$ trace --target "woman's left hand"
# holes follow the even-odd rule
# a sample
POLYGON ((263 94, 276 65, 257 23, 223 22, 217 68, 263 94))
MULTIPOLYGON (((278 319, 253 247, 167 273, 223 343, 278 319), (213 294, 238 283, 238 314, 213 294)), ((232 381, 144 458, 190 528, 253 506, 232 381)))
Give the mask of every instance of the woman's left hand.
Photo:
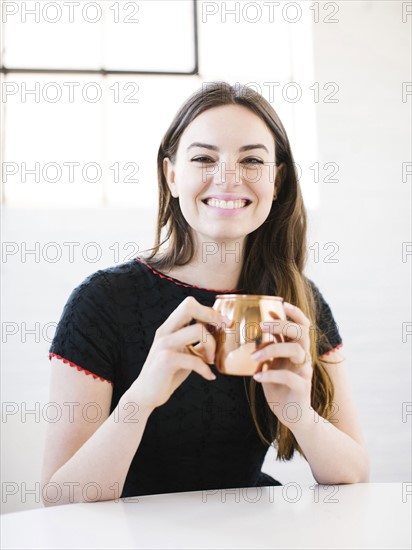
POLYGON ((299 308, 284 301, 284 306, 287 317, 292 320, 278 320, 271 322, 264 321, 261 325, 262 332, 268 332, 274 335, 283 334, 284 342, 275 342, 252 354, 251 357, 261 362, 267 361, 270 365, 269 369, 254 375, 255 380, 262 383, 264 393, 269 406, 273 412, 282 423, 292 430, 301 417, 307 418, 311 409, 311 390, 313 369, 311 364, 309 331, 311 325, 310 321, 299 308), (293 338, 287 336, 288 331, 293 331, 297 336, 293 338), (272 367, 270 359, 276 359, 272 367))

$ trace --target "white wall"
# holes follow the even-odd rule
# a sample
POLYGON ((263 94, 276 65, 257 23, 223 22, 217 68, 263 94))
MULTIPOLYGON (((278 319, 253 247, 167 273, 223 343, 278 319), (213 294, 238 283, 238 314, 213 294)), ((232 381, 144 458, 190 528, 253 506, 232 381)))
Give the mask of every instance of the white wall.
MULTIPOLYGON (((337 162, 339 183, 320 182, 320 209, 310 211, 310 246, 320 245, 320 261, 315 262, 312 251, 308 274, 315 280, 331 307, 343 336, 349 374, 372 461, 371 481, 410 481, 410 422, 402 422, 402 403, 411 402, 410 388, 409 343, 402 343, 402 323, 410 321, 410 288, 408 283, 411 261, 402 262, 402 241, 410 241, 409 225, 410 181, 402 183, 401 164, 409 160, 411 100, 402 104, 402 81, 411 81, 408 25, 402 23, 401 2, 340 2, 339 24, 313 24, 315 82, 337 82, 339 103, 315 103, 320 156, 304 162, 337 162), (334 241, 339 246, 338 263, 326 263, 323 244, 334 241)), ((154 211, 101 209, 52 210, 3 208, 3 240, 21 242, 76 241, 101 243, 104 255, 99 263, 62 261, 54 264, 29 260, 23 264, 17 256, 3 264, 3 321, 45 325, 58 319, 70 291, 89 273, 114 263, 112 244, 136 242, 141 249, 152 245, 154 211)), ((19 412, 3 423, 2 449, 3 513, 42 506, 32 497, 22 498, 23 482, 31 489, 39 481, 45 422, 32 416, 22 423, 20 412, 24 402, 32 409, 38 401, 40 409, 48 400, 49 363, 47 359, 48 342, 42 337, 37 344, 29 335, 25 344, 18 335, 10 338, 3 347, 2 362, 3 402, 17 403, 19 412), (4 497, 7 482, 17 485, 17 495, 4 497)), ((309 467, 302 459, 278 464, 270 450, 263 469, 282 482, 313 482, 309 467)), ((269 73, 260 78, 276 80, 278 76, 270 74, 271 60, 280 52, 263 50, 269 73)), ((231 80, 245 81, 250 65, 246 64, 242 75, 231 80)), ((208 81, 214 77, 211 63, 203 76, 208 81)), ((284 102, 278 109, 286 111, 289 107, 284 102)), ((202 26, 202 33, 213 27, 202 26)))
MULTIPOLYGON (((411 480, 411 416, 404 417, 402 413, 411 401, 410 336, 407 342, 402 342, 402 323, 411 322, 411 258, 402 262, 402 243, 410 240, 411 176, 406 182, 402 182, 402 163, 410 161, 411 96, 406 104, 402 102, 402 82, 411 81, 410 66, 410 26, 402 22, 402 2, 340 2, 339 24, 314 24, 315 77, 318 82, 336 82, 339 86, 339 104, 317 103, 318 135, 321 165, 333 161, 339 165, 339 183, 320 182, 320 210, 311 213, 311 243, 319 243, 320 255, 319 262, 315 264, 313 252, 309 271, 331 306, 342 335, 350 378, 371 458, 371 481, 382 482, 411 480), (333 249, 321 250, 328 241, 338 244, 337 263, 326 263, 326 255, 333 249)), ((278 473, 281 482, 311 480, 311 472, 304 460, 298 460, 293 465, 274 462, 273 455, 267 456, 267 472, 278 473)))

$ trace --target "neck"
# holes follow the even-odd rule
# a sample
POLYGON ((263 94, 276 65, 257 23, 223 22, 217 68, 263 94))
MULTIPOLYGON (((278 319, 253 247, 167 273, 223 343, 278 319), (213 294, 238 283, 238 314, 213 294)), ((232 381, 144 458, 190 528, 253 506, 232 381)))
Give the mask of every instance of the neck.
POLYGON ((189 284, 205 288, 225 290, 238 289, 239 285, 238 283, 243 263, 243 251, 244 241, 238 240, 237 241, 225 242, 220 243, 207 241, 201 243, 195 247, 195 254, 190 263, 184 266, 174 266, 167 274, 189 284))

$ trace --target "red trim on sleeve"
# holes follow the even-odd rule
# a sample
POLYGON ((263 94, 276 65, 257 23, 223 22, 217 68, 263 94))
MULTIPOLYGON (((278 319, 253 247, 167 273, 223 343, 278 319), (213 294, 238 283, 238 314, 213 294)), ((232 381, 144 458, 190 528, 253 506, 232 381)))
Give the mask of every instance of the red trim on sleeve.
POLYGON ((321 357, 325 355, 328 355, 339 349, 343 346, 343 343, 342 343, 338 345, 334 348, 329 351, 322 354, 321 357))
POLYGON ((91 375, 96 379, 100 379, 101 381, 105 381, 113 385, 113 382, 97 375, 83 368, 68 360, 64 358, 59 355, 50 352, 49 355, 49 359, 50 361, 52 357, 55 357, 60 360, 64 362, 62 363, 68 364, 72 367, 76 367, 78 371, 82 371, 87 375, 91 375))

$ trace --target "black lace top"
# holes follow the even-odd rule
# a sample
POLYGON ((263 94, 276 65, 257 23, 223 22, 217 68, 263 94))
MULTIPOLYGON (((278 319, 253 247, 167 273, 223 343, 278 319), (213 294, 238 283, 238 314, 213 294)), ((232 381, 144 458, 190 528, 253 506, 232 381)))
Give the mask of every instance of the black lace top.
MULTIPOLYGON (((156 408, 150 415, 140 444, 130 466, 121 497, 197 490, 276 485, 282 484, 260 471, 268 448, 259 438, 252 418, 245 388, 249 388, 250 377, 221 375, 213 365, 212 368, 218 379, 209 382, 193 371, 163 406, 156 408)), ((72 291, 63 310, 49 352, 49 357, 55 356, 67 364, 78 369, 80 375, 90 375, 112 385, 113 391, 110 413, 114 410, 121 396, 138 377, 150 349, 156 330, 189 294, 203 305, 212 306, 217 293, 242 293, 235 290, 222 291, 195 287, 156 271, 139 257, 128 262, 101 270, 90 275, 72 291)), ((330 309, 317 288, 311 280, 319 308, 317 326, 327 333, 330 344, 328 349, 318 349, 321 355, 343 344, 330 309)), ((256 384, 258 414, 268 407, 261 385, 256 384)))

